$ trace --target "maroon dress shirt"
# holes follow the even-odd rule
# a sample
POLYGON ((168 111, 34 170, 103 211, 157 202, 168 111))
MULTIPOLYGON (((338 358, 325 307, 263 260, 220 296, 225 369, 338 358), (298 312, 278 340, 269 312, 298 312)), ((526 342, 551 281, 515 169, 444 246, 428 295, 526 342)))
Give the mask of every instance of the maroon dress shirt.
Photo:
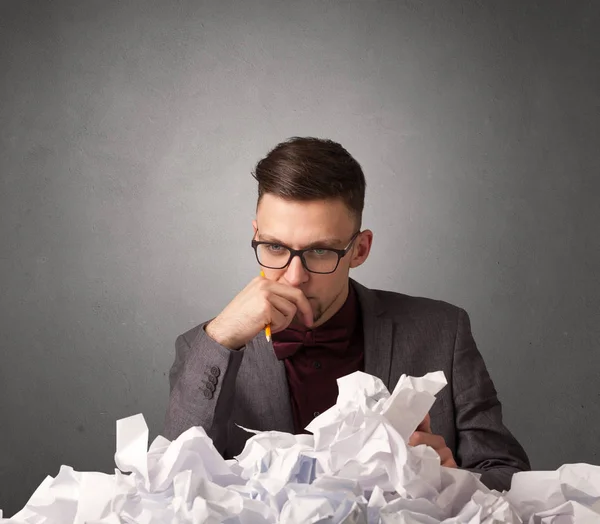
POLYGON ((355 291, 350 283, 348 297, 341 309, 330 319, 322 325, 314 329, 308 329, 303 325, 295 323, 283 331, 273 335, 273 346, 277 358, 284 361, 288 383, 295 429, 296 433, 302 433, 311 420, 335 404, 338 394, 337 379, 350 373, 364 369, 364 346, 362 322, 360 307, 355 291))

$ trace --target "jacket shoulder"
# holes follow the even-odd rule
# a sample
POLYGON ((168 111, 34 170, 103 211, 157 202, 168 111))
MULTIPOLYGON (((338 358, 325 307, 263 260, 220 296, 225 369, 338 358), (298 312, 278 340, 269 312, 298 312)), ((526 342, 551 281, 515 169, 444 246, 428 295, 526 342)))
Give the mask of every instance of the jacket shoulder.
POLYGON ((450 303, 436 299, 409 295, 391 291, 373 289, 372 291, 378 302, 383 313, 387 316, 393 318, 404 318, 411 317, 416 319, 422 317, 436 317, 441 319, 452 320, 456 321, 462 308, 450 303))

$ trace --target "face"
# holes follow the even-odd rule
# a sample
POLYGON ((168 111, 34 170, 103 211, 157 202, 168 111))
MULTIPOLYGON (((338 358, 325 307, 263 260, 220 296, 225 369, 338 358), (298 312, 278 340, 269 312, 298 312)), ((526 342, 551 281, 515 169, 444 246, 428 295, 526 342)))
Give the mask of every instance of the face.
MULTIPOLYGON (((357 229, 356 219, 342 200, 330 200, 303 202, 288 201, 270 194, 264 194, 258 206, 256 219, 253 223, 256 240, 272 242, 294 249, 302 249, 310 247, 319 248, 345 249, 357 229)), ((372 241, 372 231, 366 230, 360 233, 345 256, 340 261, 336 271, 330 274, 317 274, 309 272, 304 268, 299 257, 294 257, 289 265, 283 269, 263 269, 267 278, 301 289, 312 305, 315 327, 325 322, 339 310, 347 298, 349 270, 362 264, 368 256, 372 241)))

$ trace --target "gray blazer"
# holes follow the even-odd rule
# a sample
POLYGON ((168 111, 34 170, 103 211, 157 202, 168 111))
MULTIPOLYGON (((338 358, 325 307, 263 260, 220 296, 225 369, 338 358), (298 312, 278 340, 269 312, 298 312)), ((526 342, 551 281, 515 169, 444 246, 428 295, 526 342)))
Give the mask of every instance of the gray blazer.
MULTIPOLYGON (((369 289, 351 280, 358 295, 364 326, 365 372, 380 378, 391 392, 402 374, 420 376, 432 371, 442 370, 449 384, 439 393, 430 413, 432 431, 444 437, 459 466, 482 474, 481 480, 490 488, 501 490, 509 489, 512 473, 531 469, 526 453, 502 422, 501 406, 493 384, 471 333, 469 318, 465 311, 448 303, 391 292, 369 289)), ((261 333, 242 349, 234 352, 218 344, 205 333, 204 323, 179 336, 176 341, 176 357, 170 372, 170 397, 163 435, 172 440, 192 426, 202 426, 223 456, 230 458, 240 453, 250 435, 234 424, 257 430, 276 430, 293 433, 294 429, 284 362, 276 358, 272 346, 261 333)))

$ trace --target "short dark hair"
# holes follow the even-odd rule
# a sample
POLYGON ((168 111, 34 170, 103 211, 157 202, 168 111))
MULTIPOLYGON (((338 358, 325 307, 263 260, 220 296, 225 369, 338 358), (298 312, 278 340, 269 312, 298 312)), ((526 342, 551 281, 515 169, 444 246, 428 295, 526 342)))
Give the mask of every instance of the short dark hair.
POLYGON ((253 175, 258 183, 258 204, 264 194, 272 194, 287 200, 300 201, 308 201, 334 199, 341 199, 358 220, 359 228, 361 222, 366 186, 365 178, 360 164, 338 143, 331 140, 309 137, 293 137, 275 146, 256 166, 253 175))

